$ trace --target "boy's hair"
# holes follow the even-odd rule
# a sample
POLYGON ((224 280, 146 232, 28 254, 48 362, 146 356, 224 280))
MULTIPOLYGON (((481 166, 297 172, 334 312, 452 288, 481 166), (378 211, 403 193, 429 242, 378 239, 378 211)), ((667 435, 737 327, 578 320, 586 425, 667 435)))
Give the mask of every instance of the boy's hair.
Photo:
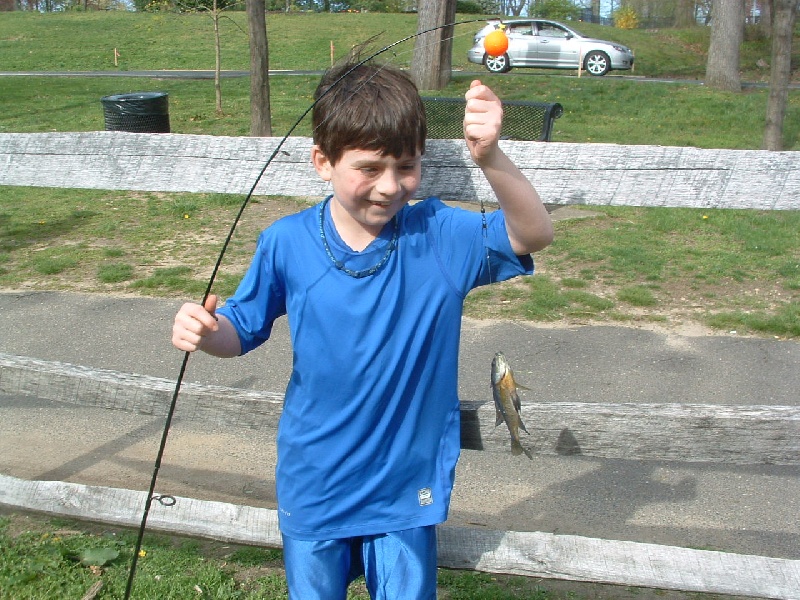
POLYGON ((324 74, 314 94, 315 104, 312 116, 314 142, 334 166, 346 150, 352 149, 373 150, 398 158, 405 154, 424 153, 426 133, 425 109, 416 87, 408 75, 396 68, 367 63, 354 67, 355 62, 348 62, 339 66, 333 67, 324 74))

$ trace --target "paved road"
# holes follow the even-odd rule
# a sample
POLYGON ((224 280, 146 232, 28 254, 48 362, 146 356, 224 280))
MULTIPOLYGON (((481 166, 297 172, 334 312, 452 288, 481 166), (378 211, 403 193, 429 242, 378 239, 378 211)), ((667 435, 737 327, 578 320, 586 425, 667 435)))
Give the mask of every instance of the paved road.
MULTIPOLYGON (((800 559, 800 468, 796 466, 704 464, 543 456, 531 460, 498 453, 464 451, 459 466, 450 522, 506 530, 533 530, 714 549, 787 558, 800 559)), ((525 393, 522 401, 661 402, 798 405, 800 343, 729 336, 692 337, 620 327, 544 328, 521 323, 464 321, 462 338, 460 392, 463 400, 489 399, 488 366, 495 351, 505 351, 523 383, 535 391, 525 393)), ((54 293, 0 293, 0 353, 175 379, 183 356, 169 344, 169 329, 178 301, 54 293)), ((52 479, 146 490, 163 422, 159 418, 30 398, 0 396, 0 472, 29 479, 52 479)), ((182 418, 179 408, 158 487, 179 495, 274 507, 274 448, 263 433, 251 430, 236 430, 182 418)), ((191 358, 185 381, 282 392, 290 369, 290 348, 285 323, 279 324, 270 343, 249 356, 228 362, 197 354, 191 358)))

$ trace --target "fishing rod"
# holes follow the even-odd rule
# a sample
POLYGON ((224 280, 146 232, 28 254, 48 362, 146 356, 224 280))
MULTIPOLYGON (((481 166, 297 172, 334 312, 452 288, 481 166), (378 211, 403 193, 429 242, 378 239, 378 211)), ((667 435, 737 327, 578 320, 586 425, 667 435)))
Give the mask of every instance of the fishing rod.
MULTIPOLYGON (((297 119, 278 143, 262 167, 240 206, 224 241, 200 303, 204 305, 210 294, 226 252, 242 216, 263 176, 290 136, 317 104, 352 73, 361 66, 401 44, 425 34, 454 26, 484 21, 484 19, 470 19, 440 25, 420 31, 402 38, 383 47, 357 62, 338 78, 314 100, 297 119)), ((154 464, 150 485, 146 497, 130 567, 124 596, 124 600, 129 600, 132 590, 144 535, 150 511, 154 500, 167 507, 174 506, 177 501, 173 495, 155 495, 155 489, 179 395, 191 353, 187 351, 184 355, 178 374, 166 417, 159 447, 154 464)), ((496 47, 487 47, 487 51, 494 54, 496 47)))

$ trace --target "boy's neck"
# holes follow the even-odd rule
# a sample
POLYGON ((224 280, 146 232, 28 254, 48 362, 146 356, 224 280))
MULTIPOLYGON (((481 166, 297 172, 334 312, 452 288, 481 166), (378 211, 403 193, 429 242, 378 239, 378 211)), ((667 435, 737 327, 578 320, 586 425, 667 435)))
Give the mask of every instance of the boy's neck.
POLYGON ((367 248, 380 234, 383 226, 380 227, 375 230, 357 221, 333 198, 330 200, 330 213, 333 224, 339 236, 346 245, 356 252, 360 252, 367 248))

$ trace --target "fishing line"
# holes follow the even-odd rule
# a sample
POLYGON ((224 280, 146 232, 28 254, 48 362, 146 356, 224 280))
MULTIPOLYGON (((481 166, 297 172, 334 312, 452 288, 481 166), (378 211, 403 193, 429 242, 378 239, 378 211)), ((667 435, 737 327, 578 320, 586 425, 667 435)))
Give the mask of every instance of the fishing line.
MULTIPOLYGON (((359 61, 339 77, 312 102, 307 109, 303 112, 280 140, 264 164, 244 199, 233 221, 222 246, 201 301, 201 305, 204 305, 209 296, 226 252, 241 218, 265 172, 277 156, 288 139, 298 126, 320 101, 354 71, 371 60, 405 42, 425 34, 449 27, 484 21, 484 19, 470 19, 437 26, 414 33, 385 46, 359 61)), ((168 435, 174 415, 178 398, 191 353, 187 351, 184 355, 166 417, 158 452, 155 461, 149 489, 147 494, 133 554, 124 596, 124 600, 129 600, 132 589, 148 518, 152 503, 156 501, 165 506, 173 506, 177 500, 171 495, 155 495, 155 489, 166 446, 168 435)))

